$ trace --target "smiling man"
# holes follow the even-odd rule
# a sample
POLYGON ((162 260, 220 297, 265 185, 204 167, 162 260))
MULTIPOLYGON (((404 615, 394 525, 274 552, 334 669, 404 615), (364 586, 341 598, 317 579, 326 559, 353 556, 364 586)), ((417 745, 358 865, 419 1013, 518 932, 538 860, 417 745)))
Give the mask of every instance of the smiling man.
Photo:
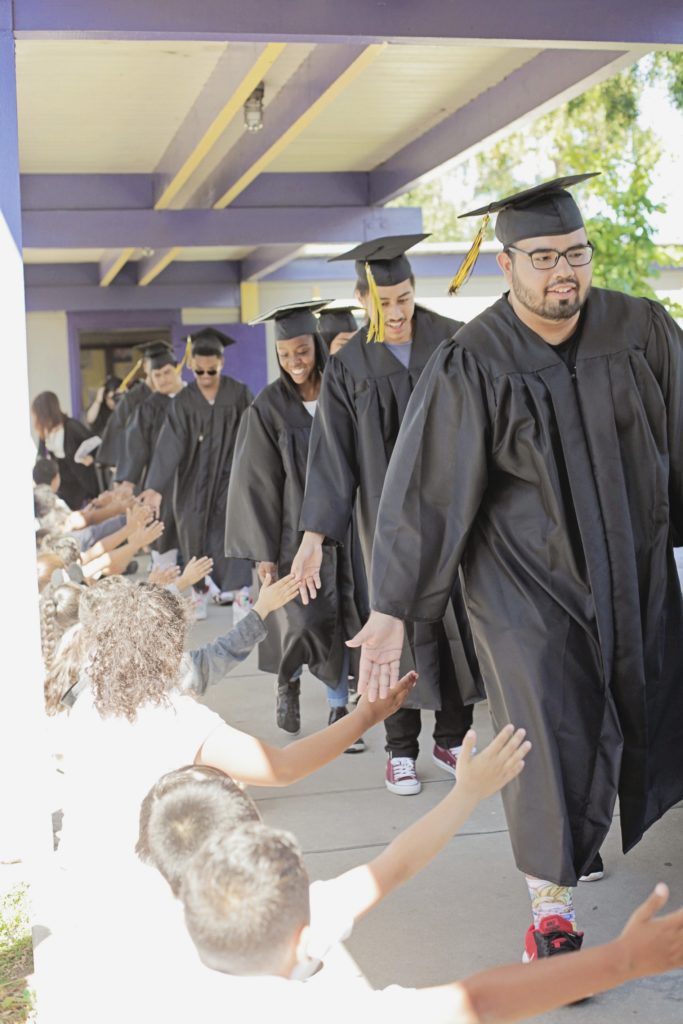
MULTIPOLYGON (((323 378, 316 418, 312 426, 306 485, 301 517, 304 538, 292 565, 293 574, 310 582, 302 591, 303 600, 314 599, 319 586, 324 539, 344 545, 354 509, 365 565, 369 569, 378 507, 388 465, 408 401, 430 357, 441 342, 462 326, 459 322, 441 316, 416 304, 414 274, 405 252, 427 235, 385 237, 367 242, 335 259, 354 260, 357 279, 355 297, 368 313, 369 322, 328 362, 323 378)), ((437 622, 417 623, 408 632, 419 678, 415 691, 400 710, 385 721, 387 758, 385 784, 394 795, 415 795, 422 789, 415 766, 421 725, 420 707, 436 710, 432 758, 442 770, 453 775, 460 744, 472 721, 472 709, 461 700, 477 697, 478 670, 459 587, 454 581, 453 597, 437 622)), ((413 667, 408 645, 398 644, 405 671, 413 667)))
POLYGON ((591 881, 602 874, 597 854, 610 827, 617 795, 624 852, 637 845, 646 830, 683 796, 683 608, 672 548, 683 536, 683 333, 658 302, 591 287, 592 250, 579 209, 567 188, 589 175, 558 179, 497 202, 475 213, 499 212, 495 232, 504 247, 497 260, 510 290, 441 348, 413 393, 389 468, 378 515, 371 574, 371 618, 355 640, 364 642, 359 688, 381 693, 396 677, 404 621, 438 621, 460 569, 474 639, 496 730, 511 720, 525 727, 535 750, 524 776, 508 786, 504 801, 517 866, 526 874, 534 917, 526 938, 527 960, 579 948, 571 890, 581 876, 591 881))

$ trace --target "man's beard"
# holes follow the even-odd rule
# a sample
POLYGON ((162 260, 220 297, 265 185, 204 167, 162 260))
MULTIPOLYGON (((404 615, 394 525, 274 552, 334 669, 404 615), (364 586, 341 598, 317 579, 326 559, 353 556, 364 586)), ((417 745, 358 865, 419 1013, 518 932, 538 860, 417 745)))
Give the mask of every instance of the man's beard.
POLYGON ((554 282, 554 286, 562 283, 573 284, 577 290, 573 296, 569 296, 565 299, 549 300, 545 291, 539 302, 538 297, 523 285, 513 266, 512 275, 512 285, 515 296, 520 303, 531 312, 544 319, 557 322, 570 319, 578 313, 585 301, 586 296, 581 296, 579 284, 575 279, 566 279, 554 282))

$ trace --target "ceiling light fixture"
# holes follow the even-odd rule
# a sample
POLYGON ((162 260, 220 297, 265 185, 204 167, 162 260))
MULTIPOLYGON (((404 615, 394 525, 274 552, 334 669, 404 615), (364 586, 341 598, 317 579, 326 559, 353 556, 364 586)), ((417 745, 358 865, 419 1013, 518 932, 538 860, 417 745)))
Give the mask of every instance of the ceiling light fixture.
POLYGON ((262 81, 253 91, 244 104, 244 125, 249 132, 257 132, 263 129, 264 85, 262 81))

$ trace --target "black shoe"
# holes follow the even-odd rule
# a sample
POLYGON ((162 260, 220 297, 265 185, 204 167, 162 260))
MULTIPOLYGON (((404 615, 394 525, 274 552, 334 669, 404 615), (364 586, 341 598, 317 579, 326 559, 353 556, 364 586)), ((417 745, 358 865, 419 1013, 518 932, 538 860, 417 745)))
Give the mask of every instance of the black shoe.
POLYGON ((278 727, 287 732, 294 735, 298 734, 301 728, 300 707, 300 683, 296 681, 278 687, 276 709, 276 720, 278 727))
POLYGON ((604 877, 604 865, 600 853, 597 853, 588 868, 586 872, 579 877, 579 882, 592 882, 600 880, 604 877))
MULTIPOLYGON (((348 711, 345 706, 331 707, 328 719, 328 725, 332 725, 348 715, 348 711)), ((364 739, 360 737, 346 748, 345 753, 353 754, 363 752, 367 749, 364 739)))

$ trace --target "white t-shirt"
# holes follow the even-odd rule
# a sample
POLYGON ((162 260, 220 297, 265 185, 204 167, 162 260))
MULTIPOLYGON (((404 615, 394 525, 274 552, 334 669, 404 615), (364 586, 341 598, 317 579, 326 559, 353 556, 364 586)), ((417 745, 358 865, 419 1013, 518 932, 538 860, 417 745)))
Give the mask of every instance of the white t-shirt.
POLYGON ((60 854, 64 866, 95 864, 103 855, 115 871, 120 869, 120 858, 135 858, 134 849, 138 834, 140 804, 151 787, 163 774, 193 762, 205 739, 224 722, 219 715, 199 703, 191 696, 178 693, 169 694, 169 705, 148 704, 139 709, 133 723, 122 717, 102 718, 95 708, 90 690, 86 688, 71 710, 65 736, 65 777, 64 816, 60 854))
POLYGON ((314 417, 317 409, 318 399, 306 401, 302 403, 311 417, 314 417))

